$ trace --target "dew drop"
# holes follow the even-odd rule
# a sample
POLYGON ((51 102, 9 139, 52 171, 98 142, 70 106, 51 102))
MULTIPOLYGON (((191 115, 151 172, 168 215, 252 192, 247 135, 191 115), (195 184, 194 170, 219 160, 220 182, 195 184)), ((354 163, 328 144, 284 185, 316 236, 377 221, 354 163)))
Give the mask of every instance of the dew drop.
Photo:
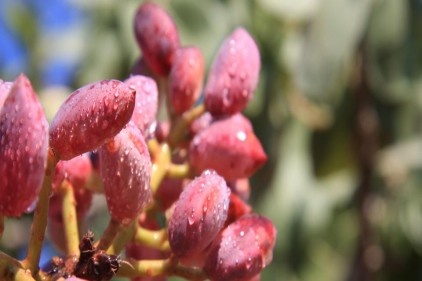
POLYGON ((33 201, 30 206, 25 210, 25 213, 31 213, 35 210, 38 200, 37 198, 35 201, 34 199, 34 203, 33 201))
POLYGON ((247 137, 245 132, 243 131, 238 131, 236 134, 236 138, 241 141, 245 141, 247 137))
POLYGON ((189 225, 193 225, 195 223, 194 216, 192 213, 189 217, 188 215, 188 221, 189 225))
POLYGON ((246 269, 249 270, 251 268, 252 264, 252 258, 250 257, 248 257, 246 264, 246 269))

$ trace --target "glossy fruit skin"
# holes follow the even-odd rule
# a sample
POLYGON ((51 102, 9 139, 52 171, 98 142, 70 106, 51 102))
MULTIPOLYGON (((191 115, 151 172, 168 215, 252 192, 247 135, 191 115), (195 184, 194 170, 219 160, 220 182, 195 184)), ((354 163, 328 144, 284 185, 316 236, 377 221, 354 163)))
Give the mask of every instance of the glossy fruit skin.
POLYGON ((185 185, 186 180, 182 179, 177 179, 165 178, 161 183, 155 195, 155 199, 159 202, 159 205, 160 209, 164 211, 171 207, 173 203, 177 201, 185 185))
POLYGON ((147 136, 149 133, 149 128, 156 119, 157 112, 158 108, 158 91, 156 83, 153 79, 140 75, 134 75, 124 81, 127 85, 136 91, 135 107, 131 119, 139 129, 143 132, 144 136, 147 136))
POLYGON ((60 160, 56 165, 52 181, 53 192, 56 190, 64 179, 68 180, 74 188, 84 188, 84 186, 88 181, 93 169, 92 165, 91 160, 88 154, 83 154, 68 160, 60 160))
POLYGON ((251 99, 258 83, 260 67, 260 56, 258 48, 255 42, 248 32, 243 28, 239 27, 224 41, 217 54, 212 65, 205 88, 205 105, 208 111, 215 116, 229 115, 243 110, 251 99))
POLYGON ((227 180, 232 181, 242 178, 249 177, 266 162, 267 157, 258 139, 255 135, 249 122, 246 118, 239 114, 230 117, 218 120, 213 123, 207 128, 199 132, 193 139, 190 145, 189 153, 191 166, 198 174, 204 170, 209 169, 213 169, 227 180))
POLYGON ((208 112, 206 112, 192 122, 189 128, 189 130, 190 136, 194 136, 204 129, 205 129, 210 126, 214 119, 210 113, 208 112))
POLYGON ((46 165, 48 141, 48 124, 45 115, 36 95, 27 77, 22 74, 17 77, 12 86, 0 112, 0 213, 6 216, 10 216, 15 217, 19 216, 30 207, 36 199, 40 191, 46 165))
POLYGON ((114 136, 120 131, 131 118, 135 105, 135 99, 136 91, 130 88, 123 82, 116 80, 104 80, 87 85, 73 92, 62 105, 56 115, 50 127, 50 145, 53 149, 57 157, 62 160, 68 160, 78 155, 95 149, 114 136))
POLYGON ((170 71, 173 61, 175 52, 179 46, 179 35, 175 24, 169 14, 158 5, 150 2, 146 2, 140 6, 135 16, 134 27, 135 36, 138 44, 142 51, 143 57, 149 68, 157 75, 167 75, 170 71))
POLYGON ((121 132, 99 149, 100 163, 100 171, 103 181, 106 198, 111 217, 122 224, 126 226, 132 222, 152 198, 150 186, 151 160, 144 138, 140 130, 131 121, 121 132))
POLYGON ((225 225, 227 226, 232 223, 234 222, 243 216, 252 212, 252 208, 249 204, 242 200, 239 196, 232 192, 230 195, 230 200, 228 216, 225 225))
POLYGON ((258 215, 253 214, 244 216, 230 225, 221 232, 210 247, 204 270, 211 280, 228 281, 247 280, 254 277, 261 272, 263 268, 271 262, 272 258, 272 252, 275 245, 276 229, 269 219, 258 215))
POLYGON ((195 102, 199 97, 203 84, 204 70, 205 72, 204 60, 203 56, 199 48, 193 47, 183 47, 185 48, 180 48, 176 51, 175 56, 169 77, 169 98, 173 111, 176 115, 180 115, 193 106, 195 102))
POLYGON ((196 256, 202 253, 205 248, 212 242, 222 228, 227 217, 229 202, 230 190, 227 186, 223 178, 214 171, 207 170, 188 184, 182 192, 178 200, 175 204, 175 208, 169 222, 168 231, 169 243, 174 254, 181 259, 188 259, 196 256))

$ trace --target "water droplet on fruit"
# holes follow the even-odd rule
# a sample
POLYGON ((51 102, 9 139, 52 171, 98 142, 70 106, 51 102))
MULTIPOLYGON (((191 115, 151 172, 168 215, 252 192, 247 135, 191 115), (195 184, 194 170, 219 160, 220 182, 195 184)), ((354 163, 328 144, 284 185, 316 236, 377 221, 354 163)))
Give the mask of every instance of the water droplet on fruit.
POLYGON ((252 259, 253 258, 249 257, 248 258, 245 265, 246 269, 249 270, 251 268, 252 264, 252 259))
POLYGON ((193 225, 195 223, 194 216, 192 213, 188 218, 188 221, 189 225, 193 225))
POLYGON ((240 233, 240 237, 244 237, 245 233, 246 232, 242 231, 240 233))
POLYGON ((35 210, 38 200, 37 198, 35 201, 34 199, 34 203, 33 201, 30 206, 25 210, 25 213, 31 213, 35 210))
POLYGON ((247 137, 246 133, 243 131, 238 131, 236 135, 236 138, 241 141, 245 141, 247 137))

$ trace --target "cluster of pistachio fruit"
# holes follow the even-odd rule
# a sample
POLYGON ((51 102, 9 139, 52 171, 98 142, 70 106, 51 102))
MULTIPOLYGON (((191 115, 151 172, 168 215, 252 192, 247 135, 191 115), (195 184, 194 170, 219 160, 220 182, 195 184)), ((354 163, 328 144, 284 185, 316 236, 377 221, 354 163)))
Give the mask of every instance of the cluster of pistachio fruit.
POLYGON ((0 280, 109 280, 116 276, 139 280, 165 280, 169 276, 177 276, 192 280, 259 280, 261 271, 271 262, 276 236, 276 229, 270 220, 253 212, 248 202, 250 193, 249 178, 266 162, 267 157, 249 121, 241 112, 251 99, 259 81, 260 55, 256 43, 243 27, 236 28, 223 42, 211 66, 204 86, 205 69, 203 55, 198 47, 181 45, 176 25, 170 15, 155 3, 147 2, 139 5, 134 22, 135 36, 142 54, 126 81, 102 80, 82 87, 73 92, 59 108, 52 122, 48 124, 44 111, 27 77, 22 74, 12 82, 0 81, 0 233, 4 233, 4 217, 19 217, 32 205, 36 204, 26 257, 20 261, 0 251, 0 280), (111 219, 97 242, 91 231, 81 236, 81 224, 86 218, 94 193, 104 194, 111 219), (48 267, 39 269, 40 255, 47 226, 51 229, 50 238, 64 254, 59 257, 53 257, 48 267), (167 108, 166 120, 157 120, 159 105, 167 108))

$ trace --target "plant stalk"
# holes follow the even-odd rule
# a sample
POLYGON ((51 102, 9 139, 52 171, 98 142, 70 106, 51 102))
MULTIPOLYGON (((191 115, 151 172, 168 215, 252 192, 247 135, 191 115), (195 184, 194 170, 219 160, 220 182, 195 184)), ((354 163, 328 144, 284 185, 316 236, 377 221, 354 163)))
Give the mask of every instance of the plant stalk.
POLYGON ((47 224, 47 218, 49 205, 49 201, 52 187, 51 184, 53 173, 58 160, 55 156, 51 148, 49 148, 48 152, 47 161, 47 165, 43 182, 41 190, 39 195, 38 200, 33 219, 27 255, 25 259, 22 262, 24 268, 30 270, 32 277, 36 275, 39 269, 39 264, 41 251, 45 235, 45 232, 47 224))
POLYGON ((61 185, 61 193, 63 202, 62 203, 62 217, 64 226, 67 250, 67 256, 79 256, 80 253, 79 248, 79 234, 77 218, 76 205, 73 188, 70 182, 66 180, 64 180, 61 185))

